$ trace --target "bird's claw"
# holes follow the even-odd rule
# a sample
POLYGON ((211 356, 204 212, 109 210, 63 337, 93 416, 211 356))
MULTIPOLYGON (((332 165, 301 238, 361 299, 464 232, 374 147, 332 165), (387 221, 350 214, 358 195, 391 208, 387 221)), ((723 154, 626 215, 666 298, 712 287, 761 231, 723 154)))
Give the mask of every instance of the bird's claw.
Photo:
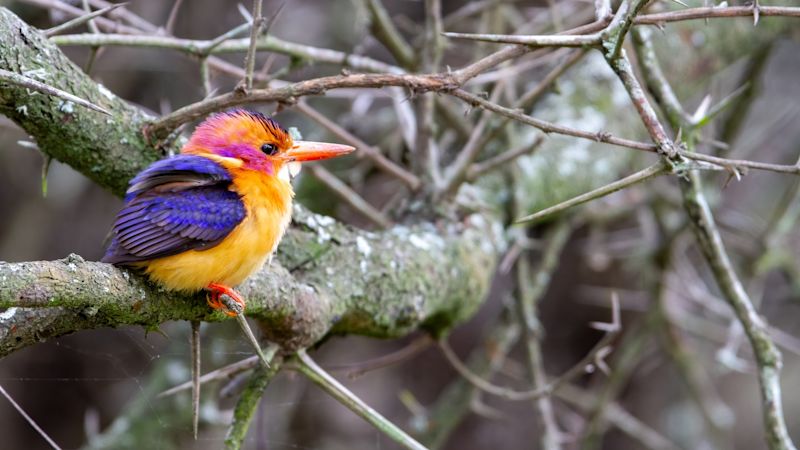
POLYGON ((237 292, 230 287, 220 284, 212 283, 206 287, 210 291, 207 297, 207 303, 212 308, 221 311, 227 315, 233 317, 243 313, 245 308, 245 302, 237 292), (232 301, 226 302, 223 296, 227 296, 232 301))

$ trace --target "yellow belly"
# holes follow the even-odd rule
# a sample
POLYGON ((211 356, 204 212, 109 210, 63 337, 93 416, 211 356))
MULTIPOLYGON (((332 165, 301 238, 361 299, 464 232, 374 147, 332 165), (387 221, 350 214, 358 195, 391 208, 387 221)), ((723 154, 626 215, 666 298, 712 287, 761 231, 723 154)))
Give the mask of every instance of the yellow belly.
POLYGON ((196 291, 204 288, 212 282, 232 286, 238 285, 260 268, 274 251, 283 235, 291 217, 291 203, 293 192, 289 183, 276 177, 253 171, 242 171, 238 173, 232 171, 234 175, 233 189, 241 195, 247 213, 245 219, 227 236, 218 245, 206 250, 192 250, 178 254, 149 261, 143 264, 144 269, 151 279, 169 289, 185 291, 196 291))

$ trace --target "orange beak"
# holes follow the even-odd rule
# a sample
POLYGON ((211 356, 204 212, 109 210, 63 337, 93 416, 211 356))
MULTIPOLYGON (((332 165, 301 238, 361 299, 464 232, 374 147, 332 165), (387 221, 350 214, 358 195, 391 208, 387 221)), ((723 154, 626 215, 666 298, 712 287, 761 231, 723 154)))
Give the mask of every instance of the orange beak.
POLYGON ((337 144, 305 141, 295 141, 294 146, 283 154, 282 157, 289 162, 295 161, 302 162, 320 160, 332 158, 344 155, 350 153, 355 150, 355 147, 337 144))

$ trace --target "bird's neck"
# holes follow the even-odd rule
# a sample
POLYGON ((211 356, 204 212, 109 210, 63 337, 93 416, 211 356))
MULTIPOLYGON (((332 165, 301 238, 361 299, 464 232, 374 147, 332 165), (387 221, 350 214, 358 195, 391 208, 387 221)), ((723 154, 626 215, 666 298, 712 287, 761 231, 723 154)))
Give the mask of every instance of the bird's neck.
POLYGON ((272 214, 283 216, 291 213, 291 207, 294 194, 291 184, 281 177, 254 170, 243 168, 229 169, 233 179, 232 189, 240 195, 248 211, 253 212, 267 210, 272 214))

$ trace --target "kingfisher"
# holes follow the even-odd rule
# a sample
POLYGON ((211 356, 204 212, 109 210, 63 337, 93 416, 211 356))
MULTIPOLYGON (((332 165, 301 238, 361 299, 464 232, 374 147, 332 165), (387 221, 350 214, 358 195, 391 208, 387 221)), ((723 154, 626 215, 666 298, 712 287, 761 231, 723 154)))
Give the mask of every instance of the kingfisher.
POLYGON ((212 115, 199 125, 178 155, 155 162, 132 179, 122 208, 112 226, 110 243, 102 261, 143 271, 151 280, 170 290, 188 292, 209 291, 207 301, 210 306, 232 316, 238 314, 227 309, 220 299, 224 293, 244 308, 244 301, 234 288, 262 266, 275 250, 291 220, 293 190, 290 182, 293 171, 303 162, 332 158, 353 152, 354 146, 293 140, 290 134, 273 119, 257 112, 236 109, 212 115))

